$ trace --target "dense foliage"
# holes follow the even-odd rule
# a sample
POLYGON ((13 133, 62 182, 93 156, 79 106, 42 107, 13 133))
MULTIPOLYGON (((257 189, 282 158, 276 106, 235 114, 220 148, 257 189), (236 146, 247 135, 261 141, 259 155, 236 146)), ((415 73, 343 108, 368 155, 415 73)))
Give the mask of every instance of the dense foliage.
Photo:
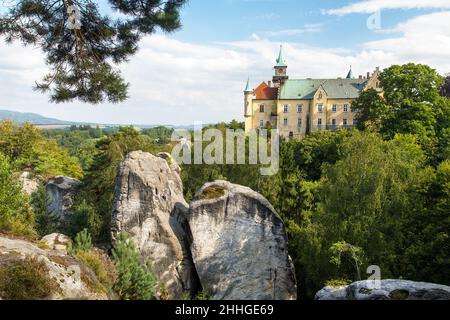
POLYGON ((54 233, 60 231, 60 220, 58 216, 53 212, 49 210, 51 202, 51 197, 47 192, 46 187, 44 183, 40 183, 37 190, 31 196, 31 203, 33 210, 35 214, 35 227, 36 231, 40 237, 54 233))
POLYGON ((29 204, 29 199, 22 192, 22 187, 13 174, 13 171, 8 160, 10 160, 0 153, 0 231, 13 233, 21 235, 25 235, 34 236, 34 214, 29 204))
POLYGON ((21 126, 15 124, 9 120, 5 120, 0 123, 0 154, 7 156, 10 160, 14 169, 18 171, 26 169, 31 169, 35 174, 40 175, 44 178, 60 175, 64 175, 76 178, 80 178, 83 174, 77 158, 70 156, 67 151, 59 147, 55 141, 45 139, 40 133, 39 129, 30 124, 25 124, 21 126))

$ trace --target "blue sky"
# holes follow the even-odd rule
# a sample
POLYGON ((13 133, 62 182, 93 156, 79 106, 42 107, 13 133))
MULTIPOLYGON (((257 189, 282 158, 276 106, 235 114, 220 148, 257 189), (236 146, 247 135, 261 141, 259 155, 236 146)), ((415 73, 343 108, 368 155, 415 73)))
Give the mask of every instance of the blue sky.
MULTIPOLYGON (((184 29, 172 36, 177 39, 194 42, 208 42, 246 40, 254 33, 264 36, 265 32, 279 32, 285 30, 303 29, 309 25, 321 25, 321 36, 313 32, 300 34, 272 36, 273 41, 288 42, 300 42, 312 45, 331 48, 338 46, 355 47, 363 41, 374 40, 382 38, 381 34, 370 31, 365 27, 368 15, 351 15, 340 17, 323 15, 323 10, 341 7, 350 2, 345 0, 332 0, 310 1, 288 0, 193 0, 188 4, 183 12, 184 29)), ((383 13, 383 27, 387 28, 418 14, 420 10, 396 10, 383 13)))
MULTIPOLYGON (((66 120, 106 123, 141 124, 192 124, 196 122, 208 123, 236 119, 242 121, 243 103, 242 90, 249 75, 253 87, 271 78, 273 65, 280 44, 284 44, 290 78, 325 77, 340 77, 345 76, 351 64, 355 74, 364 74, 378 66, 383 68, 393 64, 412 62, 428 64, 442 73, 450 72, 450 0, 245 0, 191 0, 182 11, 183 29, 173 34, 158 33, 142 40, 138 54, 120 68, 130 85, 130 99, 118 105, 105 104, 93 106, 76 102, 68 104, 50 104, 47 97, 31 90, 35 80, 39 80, 46 70, 42 56, 37 49, 21 47, 18 43, 11 46, 0 44, 0 108, 26 112, 33 112, 66 120), (366 21, 380 11, 380 28, 369 28, 366 21)), ((99 2, 102 8, 107 3, 103 0, 99 2)))

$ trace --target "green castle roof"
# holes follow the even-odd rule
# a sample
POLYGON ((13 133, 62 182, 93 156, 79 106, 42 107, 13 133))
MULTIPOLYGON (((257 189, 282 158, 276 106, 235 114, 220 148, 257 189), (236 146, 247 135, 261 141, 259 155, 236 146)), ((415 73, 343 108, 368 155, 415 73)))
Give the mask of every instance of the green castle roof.
POLYGON ((281 89, 280 95, 280 99, 291 100, 311 100, 319 88, 323 87, 328 97, 332 99, 354 99, 358 97, 364 89, 367 79, 301 79, 297 80, 293 79, 285 82, 281 89))

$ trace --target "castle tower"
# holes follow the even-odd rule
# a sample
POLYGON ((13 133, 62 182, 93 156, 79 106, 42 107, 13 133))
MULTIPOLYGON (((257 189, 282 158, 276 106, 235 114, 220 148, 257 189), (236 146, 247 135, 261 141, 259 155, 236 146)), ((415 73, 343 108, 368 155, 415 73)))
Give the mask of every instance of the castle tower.
POLYGON ((250 78, 248 78, 247 82, 246 87, 244 90, 244 106, 245 126, 245 132, 248 133, 253 127, 253 109, 252 111, 253 106, 253 102, 254 96, 253 91, 250 87, 250 78))
POLYGON ((276 60, 276 64, 274 67, 275 71, 275 75, 273 77, 273 82, 275 87, 281 87, 282 84, 289 78, 287 75, 287 65, 285 60, 284 58, 283 47, 281 44, 278 59, 276 60))

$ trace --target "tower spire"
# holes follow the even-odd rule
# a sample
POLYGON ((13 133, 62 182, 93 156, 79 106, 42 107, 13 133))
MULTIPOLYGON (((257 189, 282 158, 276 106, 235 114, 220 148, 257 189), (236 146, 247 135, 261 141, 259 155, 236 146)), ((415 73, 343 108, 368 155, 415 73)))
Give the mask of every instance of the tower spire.
POLYGON ((250 88, 250 77, 248 77, 245 90, 244 91, 245 94, 253 92, 252 91, 250 88))
POLYGON ((352 67, 350 64, 350 69, 348 73, 346 78, 349 79, 353 79, 354 77, 353 76, 352 67))
POLYGON ((283 47, 284 46, 280 45, 280 49, 278 59, 276 61, 277 64, 276 67, 287 67, 286 62, 284 58, 283 47))

